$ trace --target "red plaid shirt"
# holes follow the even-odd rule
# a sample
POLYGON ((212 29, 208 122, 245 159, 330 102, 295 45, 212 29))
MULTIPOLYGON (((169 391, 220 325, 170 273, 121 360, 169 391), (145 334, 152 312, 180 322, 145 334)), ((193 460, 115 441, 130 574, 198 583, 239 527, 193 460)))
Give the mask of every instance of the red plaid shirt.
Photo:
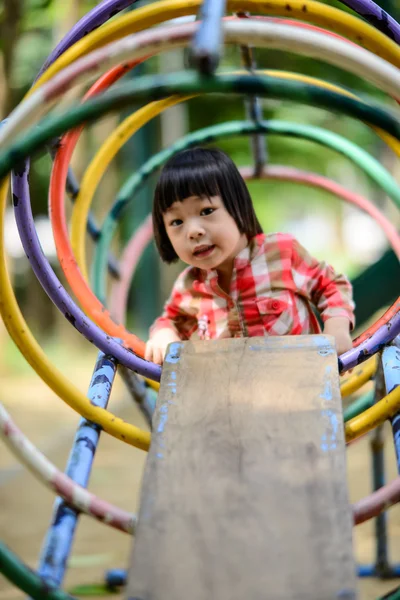
POLYGON ((342 275, 336 274, 331 266, 310 256, 294 237, 288 234, 277 233, 273 234, 260 234, 251 239, 248 246, 235 257, 229 296, 218 286, 218 276, 215 270, 205 271, 195 267, 188 267, 180 275, 175 283, 170 297, 165 305, 163 314, 155 321, 150 331, 151 336, 161 328, 171 328, 185 341, 195 335, 201 339, 210 339, 232 337, 247 337, 271 335, 295 335, 321 332, 320 326, 312 308, 312 304, 318 310, 323 322, 332 317, 347 317, 354 328, 354 307, 351 283, 342 275))

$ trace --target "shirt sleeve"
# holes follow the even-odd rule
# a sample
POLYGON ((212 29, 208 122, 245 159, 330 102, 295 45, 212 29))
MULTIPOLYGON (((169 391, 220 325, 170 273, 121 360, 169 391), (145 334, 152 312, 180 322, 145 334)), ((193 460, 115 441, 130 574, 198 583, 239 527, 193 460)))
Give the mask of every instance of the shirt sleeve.
POLYGON ((354 310, 355 306, 352 293, 352 287, 348 279, 342 274, 337 274, 331 266, 324 261, 320 262, 309 254, 305 248, 293 237, 292 254, 292 274, 294 282, 298 292, 308 297, 318 310, 321 316, 323 322, 333 317, 345 317, 349 319, 351 329, 353 329, 355 324, 354 310))
POLYGON ((197 328, 197 319, 194 314, 190 314, 190 300, 192 293, 188 275, 188 270, 185 269, 177 279, 172 289, 171 294, 164 306, 163 313, 155 321, 149 329, 150 339, 158 331, 162 329, 170 329, 176 333, 182 340, 188 340, 197 328))

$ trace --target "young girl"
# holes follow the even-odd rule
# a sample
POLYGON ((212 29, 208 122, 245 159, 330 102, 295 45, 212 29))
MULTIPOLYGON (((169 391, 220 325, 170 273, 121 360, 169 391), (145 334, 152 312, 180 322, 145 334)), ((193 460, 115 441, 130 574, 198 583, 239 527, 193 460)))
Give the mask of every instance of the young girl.
POLYGON ((335 337, 338 355, 352 348, 350 331, 354 326, 354 307, 351 284, 343 275, 337 275, 330 266, 311 257, 292 235, 282 233, 264 234, 255 214, 247 187, 237 168, 228 156, 219 150, 197 148, 176 154, 164 167, 156 188, 153 209, 153 221, 155 240, 162 260, 169 264, 179 259, 189 265, 179 276, 161 315, 150 328, 150 338, 146 346, 145 358, 162 365, 168 344, 194 337, 202 339, 319 333, 321 329, 312 308, 316 307, 324 324, 324 332, 335 337))

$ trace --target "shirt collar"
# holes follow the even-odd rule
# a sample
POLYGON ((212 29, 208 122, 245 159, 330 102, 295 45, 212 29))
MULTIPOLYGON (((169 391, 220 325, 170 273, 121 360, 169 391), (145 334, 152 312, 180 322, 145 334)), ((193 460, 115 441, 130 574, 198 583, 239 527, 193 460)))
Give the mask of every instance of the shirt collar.
POLYGON ((263 251, 265 238, 265 234, 263 233, 257 235, 250 239, 248 245, 235 257, 234 262, 234 269, 240 270, 248 266, 258 254, 263 251))

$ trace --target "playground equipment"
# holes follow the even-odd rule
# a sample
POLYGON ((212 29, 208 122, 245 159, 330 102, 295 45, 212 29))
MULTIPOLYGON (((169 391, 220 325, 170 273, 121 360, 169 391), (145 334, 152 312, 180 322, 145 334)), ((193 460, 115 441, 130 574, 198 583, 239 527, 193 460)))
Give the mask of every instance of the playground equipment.
MULTIPOLYGON (((398 258, 400 254, 400 237, 389 221, 366 199, 317 174, 266 164, 265 135, 291 135, 321 143, 345 155, 368 174, 400 208, 400 189, 390 174, 372 157, 343 138, 314 127, 262 119, 260 97, 284 99, 328 108, 365 121, 396 153, 400 155, 400 122, 396 115, 333 84, 294 73, 256 71, 250 46, 288 50, 331 63, 371 82, 395 99, 400 97, 400 25, 371 0, 343 0, 360 17, 312 0, 189 0, 163 0, 116 17, 132 0, 104 0, 75 26, 48 58, 30 92, 0 128, 0 247, 0 309, 6 328, 26 359, 53 391, 82 416, 66 474, 60 473, 21 433, 3 407, 0 412, 1 431, 8 446, 58 497, 37 574, 32 572, 9 550, 1 546, 0 561, 2 573, 33 598, 70 598, 60 588, 80 511, 122 531, 135 534, 137 518, 90 494, 86 489, 100 430, 145 451, 150 447, 150 433, 120 419, 106 409, 117 368, 150 422, 154 407, 147 386, 161 379, 161 367, 143 360, 144 343, 124 326, 127 292, 138 257, 152 236, 148 221, 134 236, 117 265, 109 247, 124 210, 150 175, 178 150, 232 135, 252 135, 255 166, 242 169, 246 178, 271 178, 319 187, 363 209, 379 222, 398 258), (100 350, 87 398, 57 370, 35 340, 18 308, 8 272, 4 250, 4 217, 11 171, 12 197, 20 238, 34 271, 44 290, 72 325, 100 350), (120 148, 143 125, 169 107, 199 94, 239 93, 250 97, 248 120, 213 126, 190 134, 151 158, 126 182, 99 229, 90 214, 91 200, 104 172, 120 148), (79 305, 70 297, 43 254, 34 227, 29 198, 29 159, 46 144, 54 157, 49 193, 50 212, 59 261, 79 305), (79 184, 68 166, 83 125, 135 101, 149 102, 122 122, 100 149, 79 184), (166 75, 143 76, 111 88, 127 72, 150 56, 190 45, 194 70, 166 75), (245 72, 216 73, 222 41, 241 46, 245 72), (58 115, 48 114, 68 89, 94 83, 81 102, 58 115), (84 243, 87 230, 97 244, 90 283, 84 243), (65 190, 74 202, 70 237, 64 211, 65 190), (199 13, 203 16, 197 22, 164 24, 170 20, 199 13), (107 271, 116 279, 109 304, 106 289, 107 271), (82 432, 91 439, 90 447, 82 442, 82 432)), ((384 510, 400 499, 400 478, 383 486, 381 425, 390 418, 400 470, 399 410, 400 406, 399 367, 400 299, 354 341, 354 348, 338 359, 327 337, 234 340, 170 347, 154 421, 154 438, 146 471, 137 538, 128 590, 129 598, 180 598, 191 585, 197 590, 189 597, 265 597, 265 589, 273 590, 271 598, 355 598, 349 512, 345 486, 344 447, 337 373, 357 367, 341 387, 342 397, 358 389, 377 372, 375 398, 366 397, 350 410, 344 431, 348 443, 375 428, 375 492, 352 507, 355 524, 377 515, 378 561, 374 567, 365 571, 384 576, 398 571, 387 562, 384 510), (201 506, 208 525, 220 517, 225 533, 231 526, 223 509, 234 480, 243 473, 237 495, 237 512, 230 516, 241 525, 226 537, 208 537, 204 581, 215 567, 212 551, 225 558, 225 572, 211 592, 195 578, 203 554, 190 543, 194 536, 193 513, 178 523, 171 506, 168 514, 160 508, 157 485, 165 498, 172 494, 173 475, 166 480, 162 471, 185 470, 190 431, 195 432, 196 449, 190 461, 200 475, 197 485, 205 483, 203 454, 225 443, 226 461, 240 460, 235 471, 219 457, 214 477, 229 478, 225 491, 207 486, 208 512, 201 506), (297 489, 299 516, 273 535, 283 544, 296 539, 297 555, 311 539, 310 497, 324 504, 324 514, 332 515, 305 559, 296 566, 273 563, 270 544, 256 523, 279 522, 288 492, 297 489), (253 386, 232 387, 213 381, 233 365, 243 355, 243 380, 254 381, 253 386), (209 375, 207 399, 201 413, 197 396, 205 367, 209 375), (276 451, 293 435, 286 417, 296 415, 296 442, 280 454, 276 451), (186 544, 167 559, 166 547, 179 534, 186 544), (273 474, 265 466, 271 453, 277 453, 274 484, 267 488, 273 474), (243 416, 242 453, 237 459, 236 437, 243 416), (264 443, 272 413, 277 437, 264 443), (185 575, 179 567, 192 550, 190 569, 185 575), (181 394, 191 389, 191 404, 177 402, 181 394), (273 402, 280 381, 285 404, 273 402), (295 482, 290 474, 307 469, 307 477, 295 482), (244 561, 246 524, 252 535, 244 561), (205 436, 204 430, 222 432, 219 440, 205 436), (162 543, 158 545, 154 530, 163 526, 162 543), (258 520, 246 522, 246 505, 258 520), (169 452, 176 432, 178 453, 169 452), (227 429, 225 413, 232 416, 234 425, 227 429), (243 562, 240 586, 236 571, 243 562), (240 539, 242 544, 239 554, 233 547, 240 539), (324 570, 335 562, 327 578, 324 570), (174 567, 173 577, 162 576, 174 567), (206 424, 199 429, 196 417, 206 424)), ((192 472, 179 492, 189 503, 194 484, 192 472)), ((108 580, 125 580, 125 574, 113 573, 108 580)), ((398 590, 388 597, 400 597, 398 590)))

